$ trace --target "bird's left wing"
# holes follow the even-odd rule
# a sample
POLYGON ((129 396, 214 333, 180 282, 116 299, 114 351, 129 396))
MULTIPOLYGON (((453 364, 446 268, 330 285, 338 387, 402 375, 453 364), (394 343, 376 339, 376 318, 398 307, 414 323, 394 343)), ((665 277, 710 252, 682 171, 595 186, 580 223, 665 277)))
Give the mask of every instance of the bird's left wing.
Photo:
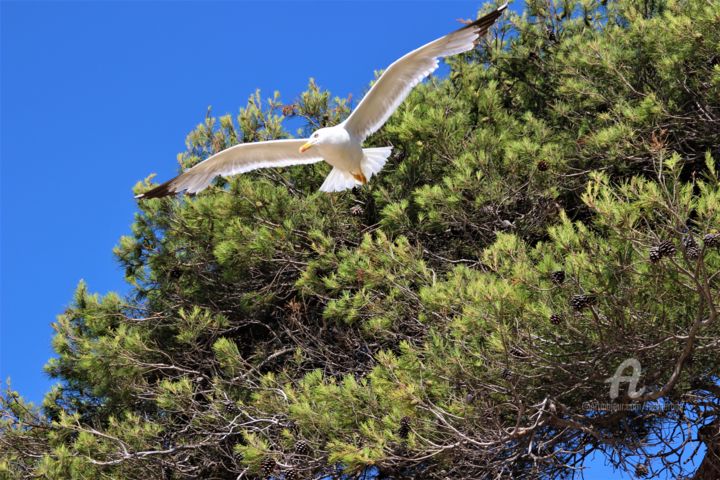
POLYGON ((212 156, 176 177, 147 192, 137 195, 136 198, 154 198, 161 197, 184 191, 191 193, 196 193, 206 188, 216 176, 230 176, 261 168, 278 167, 316 163, 324 159, 315 152, 300 153, 299 148, 307 141, 303 139, 283 139, 277 140, 239 144, 224 150, 212 156))
POLYGON ((470 50, 474 47, 478 39, 483 36, 507 7, 506 3, 492 12, 473 22, 447 35, 429 43, 403 56, 388 67, 344 123, 344 127, 356 138, 361 141, 382 126, 415 86, 438 67, 438 59, 470 50))

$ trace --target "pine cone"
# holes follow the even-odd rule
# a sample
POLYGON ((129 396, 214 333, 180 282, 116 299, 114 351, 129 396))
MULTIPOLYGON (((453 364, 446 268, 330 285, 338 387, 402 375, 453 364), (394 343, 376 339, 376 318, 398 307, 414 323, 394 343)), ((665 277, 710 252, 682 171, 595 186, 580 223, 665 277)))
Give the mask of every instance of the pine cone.
POLYGON ((658 247, 652 247, 649 251, 649 261, 654 264, 658 262, 662 259, 662 256, 659 251, 658 247))
POLYGON ((546 33, 548 38, 552 43, 557 42, 557 38, 553 28, 551 25, 546 25, 546 33))
POLYGON ((565 280, 565 273, 563 270, 559 270, 551 273, 550 277, 553 283, 554 283, 558 285, 562 284, 565 280))
POLYGON ((720 245, 720 234, 714 233, 708 233, 710 234, 706 234, 703 238, 703 241, 705 248, 711 248, 720 245))
POLYGON ((694 238, 691 234, 687 234, 687 235, 683 237, 682 244, 684 248, 694 247, 693 246, 697 247, 697 243, 694 238))
POLYGON ((275 461, 271 458, 267 457, 269 458, 264 459, 262 463, 261 464, 261 468, 262 474, 266 476, 271 474, 275 468, 275 461))
POLYGON ((548 170, 549 169, 549 165, 546 161, 542 160, 537 163, 537 169, 542 172, 544 172, 548 170))
POLYGON ((596 300, 595 295, 574 295, 570 302, 571 307, 576 311, 580 311, 594 304, 596 300))
POLYGON ((300 480, 300 473, 295 469, 291 469, 285 472, 285 480, 300 480))
POLYGON ((647 476, 649 472, 648 467, 644 464, 637 464, 635 468, 635 476, 638 477, 643 477, 647 476))
POLYGON ((674 255, 676 251, 676 248, 672 241, 667 240, 662 242, 658 246, 658 251, 662 257, 668 257, 674 255))
POLYGON ((409 435, 410 429, 410 418, 406 416, 401 419, 400 424, 398 431, 398 436, 402 439, 407 439, 409 435))
POLYGON ((691 260, 696 260, 700 254, 700 250, 697 243, 692 235, 688 235, 683 238, 683 245, 687 258, 691 260))
POLYGON ((558 314, 553 313, 550 317, 550 322, 555 325, 559 325, 562 321, 562 316, 558 314))
POLYGON ((309 455, 311 450, 309 445, 306 441, 302 440, 299 440, 295 445, 295 453, 306 456, 309 455))
POLYGON ((666 239, 656 246, 651 248, 649 252, 649 259, 651 263, 657 263, 662 259, 674 255, 676 251, 676 248, 672 241, 666 239))
MULTIPOLYGON (((389 445, 395 455, 400 457, 404 457, 408 455, 408 449, 406 443, 407 442, 401 442, 396 444, 394 443, 390 443, 389 445)), ((364 477, 359 477, 362 478, 364 477)), ((377 477, 372 477, 375 478, 377 477)))

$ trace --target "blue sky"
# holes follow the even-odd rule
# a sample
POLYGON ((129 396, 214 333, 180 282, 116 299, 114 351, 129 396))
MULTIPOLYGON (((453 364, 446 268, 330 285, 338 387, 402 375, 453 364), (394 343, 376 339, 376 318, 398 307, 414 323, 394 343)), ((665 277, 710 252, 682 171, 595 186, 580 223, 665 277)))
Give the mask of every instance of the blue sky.
MULTIPOLYGON (((136 206, 130 189, 136 182, 154 171, 164 180, 177 172, 176 154, 184 150, 184 136, 202 120, 210 104, 215 114, 236 113, 256 87, 268 98, 277 89, 288 103, 304 90, 310 77, 335 95, 360 97, 375 71, 422 44, 459 26, 455 19, 474 17, 482 1, 430 2, 274 2, 1 2, 1 176, 0 379, 12 378, 13 387, 37 403, 52 383, 41 370, 51 354, 52 322, 68 303, 79 280, 85 278, 92 292, 126 291, 122 272, 111 253, 120 236, 129 232, 136 206)), ((587 478, 608 478, 608 472, 597 462, 587 478)))
POLYGON ((277 89, 289 103, 306 88, 310 76, 335 95, 362 94, 376 69, 383 68, 406 52, 458 26, 455 18, 475 16, 478 2, 264 2, 2 2, 2 284, 0 377, 11 377, 14 387, 29 399, 40 400, 51 383, 41 370, 50 355, 51 323, 69 302, 78 280, 85 279, 93 292, 125 291, 122 273, 111 253, 120 236, 129 232, 136 205, 130 187, 153 171, 163 180, 177 173, 176 154, 184 150, 185 135, 202 121, 209 105, 216 114, 237 113, 257 87, 268 97, 277 89))

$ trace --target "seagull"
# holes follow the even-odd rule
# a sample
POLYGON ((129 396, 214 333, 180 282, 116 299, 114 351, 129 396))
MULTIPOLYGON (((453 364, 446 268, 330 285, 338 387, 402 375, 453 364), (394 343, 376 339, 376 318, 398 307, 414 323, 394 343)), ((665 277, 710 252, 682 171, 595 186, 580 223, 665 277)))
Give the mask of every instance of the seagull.
POLYGON ((237 144, 213 155, 172 179, 136 197, 145 199, 162 197, 182 192, 194 194, 206 189, 217 176, 231 176, 263 168, 310 164, 325 161, 333 167, 320 188, 322 192, 336 192, 367 184, 369 179, 381 170, 392 152, 392 147, 362 148, 363 142, 371 134, 381 128, 417 84, 438 68, 440 58, 458 54, 473 49, 507 7, 507 2, 490 13, 405 55, 390 65, 382 74, 347 119, 335 126, 317 129, 308 139, 287 139, 237 144))

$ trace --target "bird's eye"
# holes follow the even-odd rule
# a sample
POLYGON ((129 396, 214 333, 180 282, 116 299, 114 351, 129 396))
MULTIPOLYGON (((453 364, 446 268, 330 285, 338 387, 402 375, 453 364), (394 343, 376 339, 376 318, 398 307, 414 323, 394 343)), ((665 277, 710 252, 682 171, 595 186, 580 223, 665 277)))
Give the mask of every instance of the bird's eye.
POLYGON ((318 132, 317 134, 316 132, 313 136, 314 138, 318 138, 319 136, 318 132))

